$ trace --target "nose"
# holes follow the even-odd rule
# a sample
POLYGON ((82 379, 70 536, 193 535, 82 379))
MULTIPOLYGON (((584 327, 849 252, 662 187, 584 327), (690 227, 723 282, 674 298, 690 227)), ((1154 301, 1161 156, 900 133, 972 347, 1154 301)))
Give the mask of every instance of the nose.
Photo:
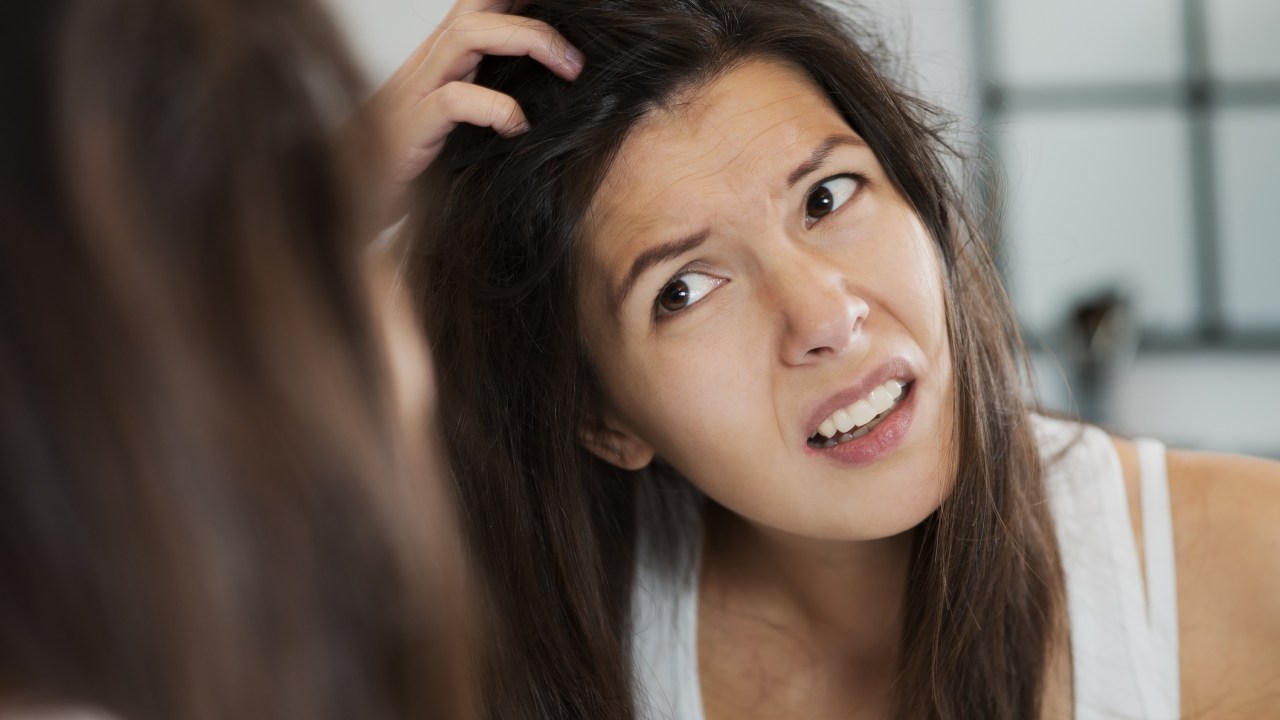
POLYGON ((845 355, 856 342, 869 311, 868 303, 857 290, 844 270, 812 254, 805 254, 801 257, 790 258, 772 274, 776 306, 781 312, 783 334, 781 348, 783 362, 790 365, 807 365, 845 355))

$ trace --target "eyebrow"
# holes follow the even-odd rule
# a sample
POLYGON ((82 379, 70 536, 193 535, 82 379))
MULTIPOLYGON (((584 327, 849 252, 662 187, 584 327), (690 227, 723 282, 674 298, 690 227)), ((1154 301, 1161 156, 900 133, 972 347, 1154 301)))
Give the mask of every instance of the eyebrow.
MULTIPOLYGON (((707 240, 710 235, 710 229, 703 229, 685 237, 653 247, 640 254, 632 263, 626 276, 612 294, 613 308, 616 315, 631 292, 640 276, 656 265, 681 255, 697 247, 707 240)), ((855 146, 866 147, 866 142, 855 136, 847 134, 836 134, 825 138, 813 151, 807 159, 787 176, 787 186, 789 190, 804 177, 819 168, 837 147, 846 146, 855 146)))
POLYGON ((683 254, 698 247, 710 237, 710 229, 703 229, 685 237, 653 247, 640 254, 632 263, 626 276, 613 294, 613 306, 616 314, 629 295, 640 276, 654 266, 683 254))
POLYGON ((815 148, 808 159, 794 170, 787 178, 787 186, 789 190, 804 177, 819 168, 826 160, 835 148, 842 146, 855 146, 866 147, 866 142, 856 136, 845 134, 838 134, 827 137, 815 148))

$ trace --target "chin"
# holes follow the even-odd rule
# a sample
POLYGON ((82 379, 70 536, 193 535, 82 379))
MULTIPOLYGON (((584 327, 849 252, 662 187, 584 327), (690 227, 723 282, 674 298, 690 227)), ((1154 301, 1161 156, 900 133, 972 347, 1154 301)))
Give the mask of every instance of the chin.
POLYGON ((951 490, 954 474, 945 471, 943 462, 913 463, 875 479, 868 479, 852 497, 825 502, 814 511, 830 515, 832 507, 843 508, 846 512, 826 523, 828 530, 824 535, 833 540, 872 541, 897 536, 916 528, 937 510, 951 490))

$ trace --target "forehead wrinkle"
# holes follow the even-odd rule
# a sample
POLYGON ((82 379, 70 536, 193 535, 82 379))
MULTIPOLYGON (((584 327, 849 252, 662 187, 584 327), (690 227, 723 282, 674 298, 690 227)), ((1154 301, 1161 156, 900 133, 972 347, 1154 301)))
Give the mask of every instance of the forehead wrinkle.
MULTIPOLYGON (((609 195, 608 199, 601 199, 595 230, 605 224, 624 227, 620 237, 630 239, 657 228, 662 223, 663 215, 647 212, 650 208, 685 209, 678 200, 685 195, 674 190, 693 181, 700 183, 712 179, 709 175, 694 168, 700 158, 689 158, 682 154, 674 157, 661 156, 662 161, 673 160, 681 164, 673 168, 668 179, 665 175, 655 178, 653 173, 638 172, 625 156, 620 156, 616 173, 610 172, 599 195, 609 195), (658 180, 666 181, 659 186, 658 180)), ((637 150, 641 157, 654 157, 658 153, 643 153, 637 150)), ((638 165, 644 166, 651 163, 647 160, 639 160, 638 165)))
MULTIPOLYGON (((709 117, 700 118, 703 133, 715 133, 718 147, 731 140, 734 153, 722 162, 723 167, 731 167, 744 155, 750 153, 755 156, 743 172, 731 174, 732 179, 753 179, 763 164, 767 181, 771 198, 780 197, 791 189, 784 168, 772 168, 772 161, 791 155, 807 157, 814 151, 806 136, 824 134, 828 137, 835 127, 822 134, 814 127, 823 111, 832 108, 822 102, 815 105, 813 93, 798 90, 783 97, 771 100, 765 104, 744 109, 739 112, 722 112, 708 113, 709 117), (772 114, 779 105, 794 109, 766 125, 757 129, 754 137, 745 141, 730 137, 724 128, 738 118, 761 113, 772 114), (763 152, 753 152, 765 137, 770 146, 763 152), (773 175, 777 175, 780 181, 775 185, 773 175), (783 138, 780 145, 777 137, 783 138), (779 147, 786 150, 779 152, 779 147)), ((696 137, 699 131, 695 130, 688 134, 696 137)), ((716 148, 712 147, 705 154, 712 154, 716 148)), ((811 84, 806 84, 806 89, 813 90, 811 84)))
MULTIPOLYGON (((671 172, 671 179, 653 196, 680 199, 693 196, 690 187, 679 188, 692 182, 710 181, 715 189, 720 189, 719 184, 725 180, 722 171, 745 162, 749 163, 742 171, 729 173, 728 181, 738 191, 733 194, 742 198, 744 202, 750 200, 746 192, 756 178, 765 177, 771 179, 769 174, 774 168, 768 167, 778 152, 757 152, 758 145, 781 128, 785 128, 785 144, 789 149, 800 145, 801 128, 786 128, 797 123, 797 116, 781 118, 764 127, 757 128, 748 141, 733 136, 725 129, 739 114, 701 119, 700 127, 682 132, 684 144, 701 150, 695 156, 681 151, 675 158, 695 167, 708 159, 712 161, 705 167, 690 173, 671 172), (699 136, 714 135, 714 142, 702 142, 699 136)), ((771 197, 784 190, 785 174, 779 174, 778 192, 770 192, 771 197)), ((740 114, 746 115, 766 111, 761 108, 753 108, 740 114)), ((809 153, 807 146, 797 152, 809 153)), ((698 197, 707 195, 705 187, 698 197)), ((774 183, 768 182, 767 187, 773 187, 774 183)), ((679 125, 668 125, 669 129, 679 125)))
POLYGON ((607 305, 616 319, 621 311, 618 290, 623 285, 617 271, 628 268, 630 259, 639 256, 644 247, 676 240, 678 233, 667 227, 661 215, 645 212, 650 207, 681 207, 669 200, 671 187, 697 173, 692 173, 674 179, 662 188, 649 189, 654 183, 641 172, 637 172, 627 158, 638 152, 643 159, 650 155, 637 149, 633 139, 643 148, 646 140, 642 134, 628 140, 614 167, 607 173, 600 192, 592 202, 583 240, 589 247, 587 252, 598 283, 602 283, 607 305), (655 243, 637 243, 647 236, 653 236, 655 243))
MULTIPOLYGON (((599 223, 651 230, 661 223, 662 217, 645 211, 651 208, 679 209, 692 216, 682 199, 691 195, 704 196, 716 178, 716 163, 706 163, 707 158, 712 158, 731 140, 724 132, 717 132, 716 143, 710 144, 700 141, 697 131, 683 130, 681 121, 667 122, 651 117, 644 127, 637 129, 627 140, 613 167, 606 175, 599 198, 601 203, 599 223), (675 131, 681 136, 673 142, 658 139, 675 131), (698 193, 689 193, 691 187, 700 189, 698 193)), ((627 232, 626 236, 631 237, 640 233, 627 232)))
MULTIPOLYGON (((794 106, 798 109, 768 127, 760 129, 760 135, 792 122, 798 126, 787 133, 788 145, 797 145, 803 132, 804 119, 831 106, 820 101, 815 108, 813 100, 822 94, 816 83, 805 72, 786 61, 765 57, 745 57, 732 63, 704 81, 683 89, 666 102, 651 109, 634 129, 626 142, 633 150, 637 142, 654 141, 646 136, 650 134, 677 131, 683 140, 699 146, 698 137, 702 134, 714 134, 718 141, 699 155, 704 157, 712 154, 722 145, 733 140, 724 128, 739 117, 769 112, 779 105, 794 106), (782 97, 772 98, 762 105, 721 88, 721 83, 737 69, 752 63, 764 64, 793 77, 797 81, 793 91, 782 97)), ((736 151, 726 164, 730 164, 748 150, 747 143, 733 142, 732 146, 736 151)), ((808 154, 812 148, 804 147, 799 150, 808 154)), ((763 153, 765 159, 777 153, 763 153)), ((665 190, 683 178, 676 178, 665 190)))
POLYGON ((714 219, 699 217, 698 206, 689 207, 691 202, 726 195, 745 204, 761 200, 748 194, 753 188, 763 190, 768 200, 785 194, 788 167, 773 167, 775 159, 798 154, 808 156, 812 151, 805 138, 816 133, 813 122, 829 105, 815 101, 817 87, 802 71, 784 65, 783 69, 798 79, 792 91, 761 104, 718 86, 723 75, 684 91, 667 103, 652 108, 633 129, 607 173, 590 212, 587 234, 597 239, 589 250, 610 289, 614 284, 617 267, 627 261, 640 238, 652 234, 657 242, 669 242, 685 231, 699 232, 714 219), (776 113, 779 106, 795 109, 753 131, 753 137, 745 141, 730 135, 734 125, 760 113, 776 113), (662 214, 648 211, 660 207, 678 219, 667 227, 662 214), (750 165, 725 174, 723 170, 746 162, 750 165), (761 142, 779 146, 760 152, 761 142), (767 182, 756 184, 758 178, 767 178, 767 182), (606 236, 602 231, 616 227, 606 236))

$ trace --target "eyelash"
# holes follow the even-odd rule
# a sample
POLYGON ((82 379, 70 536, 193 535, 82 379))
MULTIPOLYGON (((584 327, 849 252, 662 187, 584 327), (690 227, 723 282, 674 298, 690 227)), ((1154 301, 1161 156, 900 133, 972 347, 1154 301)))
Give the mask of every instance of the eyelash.
POLYGON ((840 210, 850 201, 856 198, 868 181, 866 177, 859 173, 843 173, 822 179, 813 185, 805 195, 804 206, 806 227, 812 227, 825 217, 840 210), (809 210, 808 206, 817 191, 824 186, 835 181, 844 179, 851 180, 855 185, 849 195, 836 207, 823 216, 813 217, 808 214, 809 210))
MULTIPOLYGON (((728 281, 687 266, 678 271, 663 284, 653 302, 653 313, 655 321, 661 322, 684 313, 687 309, 728 281), (704 291, 691 303, 677 310, 665 310, 661 305, 664 294, 683 277, 696 274, 713 278, 713 287, 704 291)), ((858 194, 867 182, 866 176, 858 173, 844 173, 826 178, 814 184, 805 195, 806 226, 811 227, 831 213, 837 212, 858 194), (847 197, 825 215, 810 219, 807 205, 818 189, 834 181, 842 179, 852 180, 856 185, 847 197)))
POLYGON ((678 271, 663 284, 653 302, 653 313, 655 321, 661 322, 682 314, 704 297, 713 292, 729 280, 701 271, 693 267, 687 266, 678 271), (683 278, 694 275, 701 275, 711 279, 711 288, 703 290, 696 300, 677 310, 667 310, 662 307, 663 295, 675 284, 683 278))

